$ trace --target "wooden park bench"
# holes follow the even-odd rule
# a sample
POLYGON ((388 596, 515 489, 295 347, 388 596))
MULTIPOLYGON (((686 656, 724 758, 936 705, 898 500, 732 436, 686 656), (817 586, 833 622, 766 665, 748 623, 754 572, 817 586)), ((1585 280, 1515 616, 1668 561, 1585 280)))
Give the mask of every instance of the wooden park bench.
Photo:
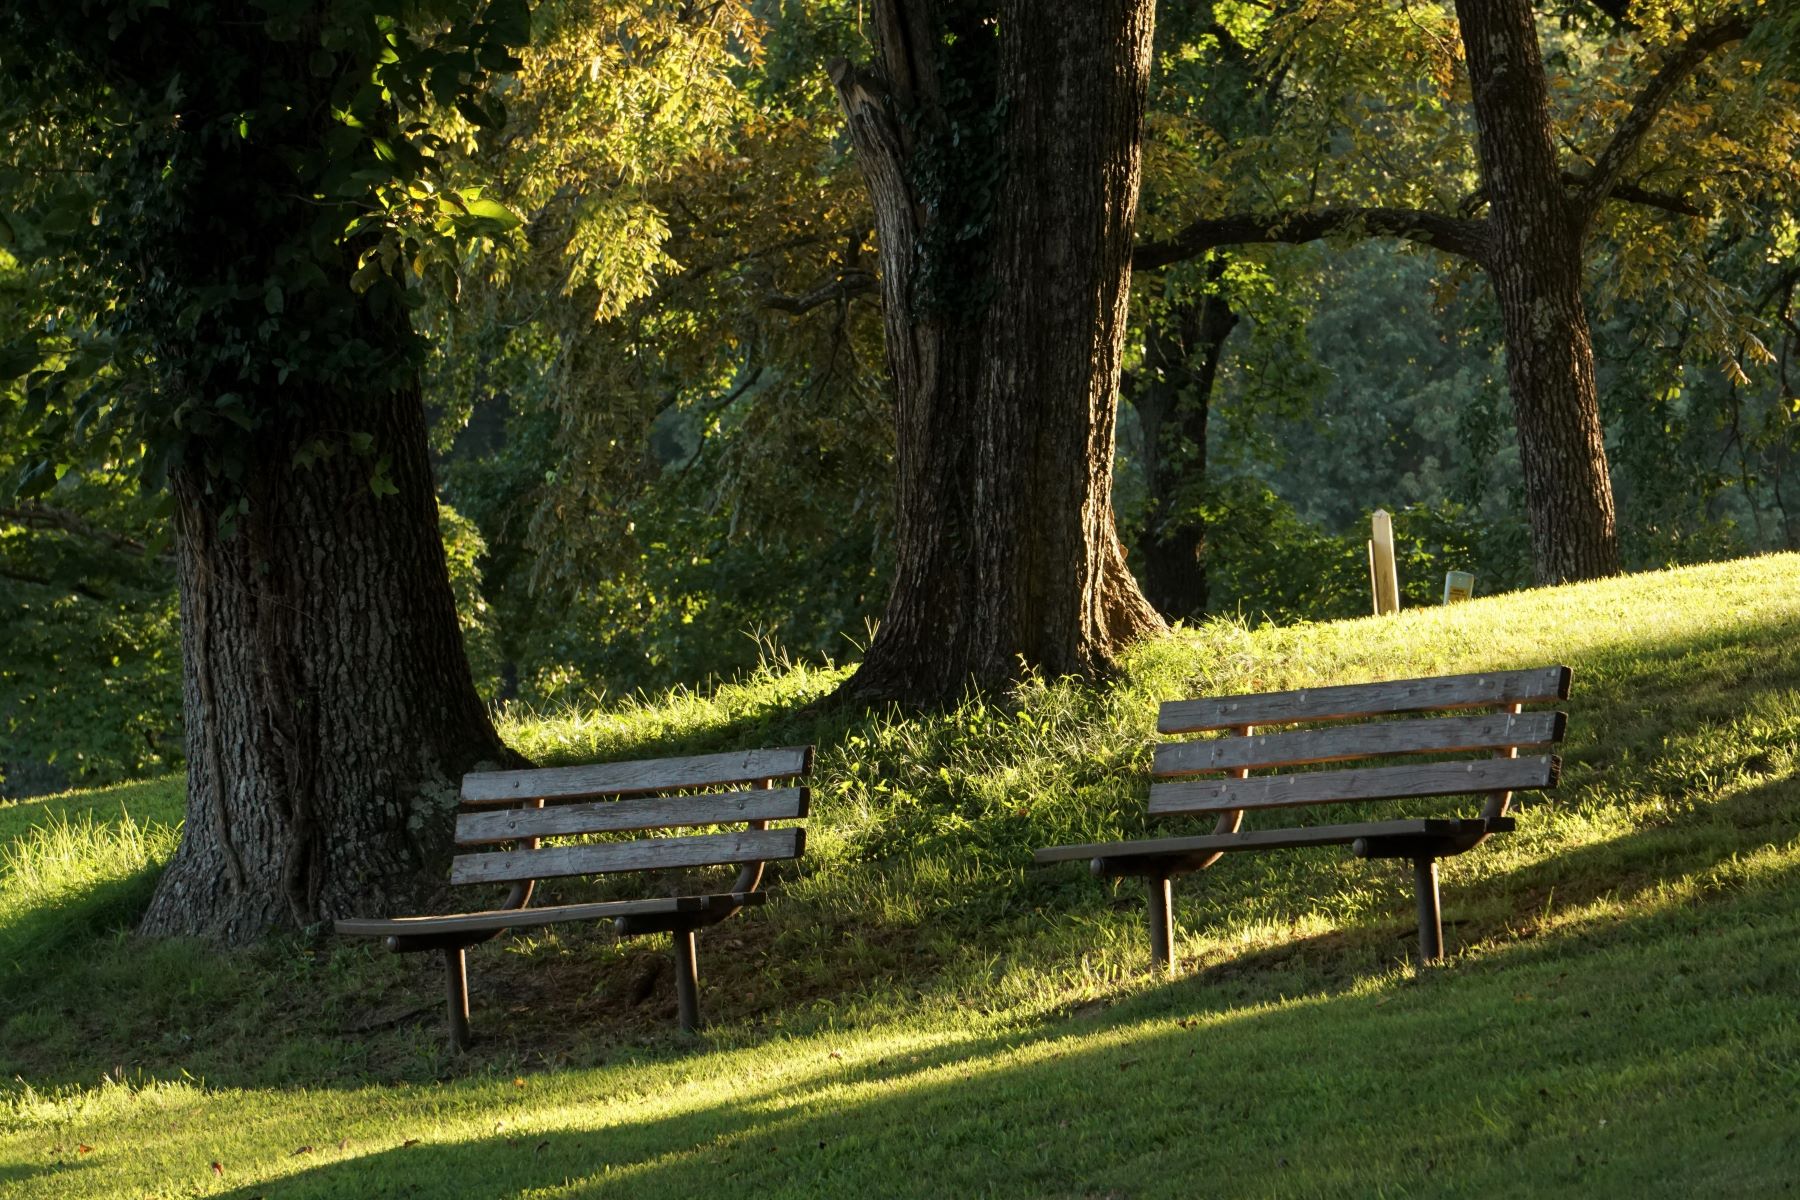
POLYGON ((1567 699, 1572 672, 1562 666, 1171 702, 1162 705, 1157 731, 1169 735, 1228 730, 1237 735, 1161 744, 1155 750, 1148 809, 1151 817, 1214 815, 1218 820, 1211 834, 1048 848, 1035 852, 1039 864, 1086 859, 1097 877, 1144 877, 1149 891, 1149 923, 1153 957, 1167 970, 1174 970, 1170 877, 1210 866, 1226 853, 1347 844, 1359 858, 1409 858, 1414 865, 1421 961, 1442 959, 1442 933, 1437 860, 1472 849, 1492 834, 1513 830, 1508 811, 1512 791, 1555 786, 1561 761, 1550 753, 1519 757, 1519 750, 1548 748, 1562 742, 1567 717, 1561 711, 1523 713, 1523 705, 1567 699), (1479 817, 1413 818, 1246 830, 1240 828, 1244 811, 1486 793, 1479 817), (1330 726, 1264 734, 1263 727, 1486 709, 1493 713, 1330 726), (1490 757, 1319 770, 1290 770, 1319 764, 1481 752, 1490 757))
POLYGON ((443 951, 447 970, 449 1033, 452 1049, 463 1050, 470 1038, 465 950, 511 929, 611 919, 618 934, 672 933, 680 1026, 690 1032, 699 1024, 695 931, 766 900, 760 886, 766 861, 800 857, 804 847, 804 828, 769 829, 769 822, 807 816, 810 794, 797 782, 810 771, 812 746, 555 768, 474 773, 464 776, 454 841, 471 850, 451 860, 451 885, 512 885, 500 908, 477 912, 335 922, 338 934, 383 937, 390 952, 443 951), (738 865, 735 882, 724 892, 569 904, 529 909, 536 881, 550 878, 716 866, 738 865), (593 841, 590 836, 741 824, 740 830, 627 840, 593 841))

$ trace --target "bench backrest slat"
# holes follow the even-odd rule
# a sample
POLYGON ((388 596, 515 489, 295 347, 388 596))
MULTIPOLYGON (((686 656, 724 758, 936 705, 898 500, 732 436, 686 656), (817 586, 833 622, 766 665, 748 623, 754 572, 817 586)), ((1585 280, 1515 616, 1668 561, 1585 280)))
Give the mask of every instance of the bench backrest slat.
POLYGON ((473 773, 463 777, 461 801, 468 806, 516 804, 526 799, 569 800, 648 792, 753 783, 802 776, 810 770, 811 746, 720 753, 688 757, 582 765, 554 768, 473 773))
POLYGON ((1167 702, 1161 708, 1157 729, 1164 734, 1197 732, 1247 726, 1341 719, 1391 714, 1545 702, 1568 698, 1570 671, 1565 667, 1546 668, 1316 688, 1293 691, 1167 702))
POLYGON ((503 809, 462 813, 456 823, 456 842, 460 845, 478 845, 525 839, 801 818, 809 814, 809 791, 803 787, 566 804, 545 808, 503 809))
POLYGON ((1185 781, 1156 784, 1151 787, 1148 810, 1151 815, 1218 812, 1249 808, 1285 807, 1314 804, 1505 791, 1555 786, 1561 763, 1554 755, 1523 758, 1499 758, 1266 776, 1212 781, 1185 781))
POLYGON ((454 885, 497 883, 619 871, 637 871, 733 864, 800 857, 804 847, 804 830, 798 827, 773 830, 745 830, 726 833, 606 843, 561 845, 531 850, 492 851, 456 856, 452 861, 450 882, 454 885))
POLYGON ((1396 754, 1450 753, 1548 746, 1562 741, 1567 715, 1555 711, 1414 720, 1161 744, 1155 747, 1152 776, 1163 778, 1217 771, 1306 765, 1396 754))

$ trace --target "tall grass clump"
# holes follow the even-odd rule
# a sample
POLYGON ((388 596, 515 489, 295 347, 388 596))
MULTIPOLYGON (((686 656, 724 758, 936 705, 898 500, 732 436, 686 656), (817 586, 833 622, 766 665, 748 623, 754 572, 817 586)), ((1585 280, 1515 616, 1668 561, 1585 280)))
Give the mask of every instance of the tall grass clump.
POLYGON ((0 966, 11 973, 41 962, 64 944, 86 939, 132 922, 146 903, 160 867, 171 857, 179 839, 178 826, 137 820, 124 811, 114 820, 99 820, 90 812, 52 812, 12 841, 0 843, 0 966))

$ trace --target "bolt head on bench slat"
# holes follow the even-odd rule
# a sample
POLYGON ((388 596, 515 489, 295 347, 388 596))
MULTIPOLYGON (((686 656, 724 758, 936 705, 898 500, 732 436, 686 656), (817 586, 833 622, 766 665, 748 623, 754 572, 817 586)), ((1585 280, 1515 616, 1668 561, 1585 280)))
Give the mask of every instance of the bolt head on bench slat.
POLYGON ((1561 761, 1553 755, 1524 758, 1501 758, 1264 776, 1241 779, 1161 783, 1151 786, 1148 809, 1152 816, 1223 811, 1546 788, 1556 785, 1561 761))
POLYGON ((776 830, 746 830, 727 833, 594 844, 562 845, 530 850, 493 851, 456 856, 452 861, 450 882, 454 885, 508 882, 620 871, 637 871, 734 864, 801 857, 804 846, 804 828, 788 828, 776 830))
POLYGON ((682 796, 575 803, 546 808, 512 808, 463 813, 456 820, 456 840, 459 845, 481 845, 522 839, 801 818, 808 815, 811 795, 805 786, 682 796))
POLYGON ((1568 697, 1572 674, 1567 666, 1394 681, 1167 702, 1161 708, 1157 731, 1166 734, 1198 732, 1244 726, 1342 719, 1388 714, 1557 701, 1568 697))
POLYGON ((567 767, 472 773, 463 777, 461 799, 467 805, 515 804, 529 799, 581 799, 634 793, 752 783, 803 776, 811 770, 812 746, 721 753, 688 757, 577 765, 567 767))

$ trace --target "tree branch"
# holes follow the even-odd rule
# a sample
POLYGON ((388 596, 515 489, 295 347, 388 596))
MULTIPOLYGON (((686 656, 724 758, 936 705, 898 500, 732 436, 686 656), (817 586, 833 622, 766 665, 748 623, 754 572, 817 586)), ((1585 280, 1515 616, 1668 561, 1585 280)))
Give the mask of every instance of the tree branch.
POLYGON ((1679 50, 1675 51, 1638 93, 1625 117, 1620 121, 1606 147, 1601 151, 1576 200, 1583 220, 1589 220, 1605 198, 1614 192, 1622 173, 1675 92, 1714 51, 1746 37, 1754 26, 1751 18, 1740 14, 1727 17, 1692 34, 1679 50))
POLYGON ((797 296, 774 292, 767 293, 761 300, 762 307, 798 316, 833 301, 875 291, 879 285, 875 275, 870 272, 859 270, 846 270, 833 279, 797 296))
MULTIPOLYGON (((1621 182, 1614 185, 1607 198, 1659 209, 1678 215, 1703 218, 1710 217, 1712 213, 1684 197, 1675 194, 1648 189, 1633 183, 1621 182)), ((1478 188, 1458 204, 1458 212, 1465 217, 1480 211, 1488 202, 1486 188, 1478 188)), ((1566 170, 1560 173, 1564 187, 1580 191, 1589 183, 1589 176, 1566 170)))
MULTIPOLYGON (((0 508, 0 520, 7 520, 29 528, 58 530, 92 541, 97 541, 113 549, 140 556, 148 553, 147 547, 138 540, 100 527, 71 511, 32 502, 17 508, 0 508)), ((173 557, 165 551, 160 557, 173 557)))
POLYGON ((1132 258, 1133 270, 1148 270, 1195 258, 1221 246, 1251 244, 1299 244, 1333 236, 1403 238, 1482 263, 1489 249, 1486 222, 1466 217, 1452 217, 1420 210, 1373 207, 1344 207, 1278 214, 1239 214, 1222 218, 1195 220, 1167 241, 1144 243, 1135 247, 1132 258))
POLYGON ((46 576, 0 567, 0 578, 33 585, 67 591, 75 595, 98 602, 105 602, 110 598, 103 592, 84 582, 59 582, 46 576))
MULTIPOLYGON (((1710 217, 1711 213, 1694 202, 1682 196, 1645 188, 1633 183, 1617 182, 1608 193, 1608 198, 1658 209, 1678 215, 1701 218, 1710 217)), ((1565 185, 1585 191, 1590 177, 1564 171, 1563 178, 1565 185)))

